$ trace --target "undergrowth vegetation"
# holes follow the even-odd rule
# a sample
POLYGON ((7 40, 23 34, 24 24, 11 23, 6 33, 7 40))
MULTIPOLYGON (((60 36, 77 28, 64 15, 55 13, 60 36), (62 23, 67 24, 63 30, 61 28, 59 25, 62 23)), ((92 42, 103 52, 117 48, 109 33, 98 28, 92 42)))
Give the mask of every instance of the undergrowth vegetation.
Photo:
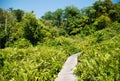
POLYGON ((111 27, 104 29, 94 33, 94 34, 87 37, 86 38, 83 42, 80 43, 80 47, 83 52, 79 57, 78 60, 79 62, 77 66, 77 70, 75 72, 79 77, 78 81, 119 81, 120 79, 120 48, 120 24, 116 24, 114 23, 111 27))
POLYGON ((69 37, 69 38, 61 36, 56 38, 55 39, 48 42, 47 44, 49 47, 53 46, 51 47, 55 47, 62 50, 66 52, 66 54, 70 55, 76 53, 80 51, 80 49, 78 45, 78 42, 80 42, 75 39, 69 37))
MULTIPOLYGON (((69 40, 71 39, 63 37, 59 37, 54 40, 55 41, 51 40, 47 45, 41 44, 41 43, 36 46, 35 47, 31 46, 24 48, 22 48, 22 46, 24 47, 24 45, 19 44, 19 41, 17 47, 16 46, 17 43, 15 43, 14 48, 9 48, 1 49, 0 52, 0 77, 1 81, 54 81, 54 80, 57 76, 57 75, 66 59, 67 59, 67 57, 74 53, 79 52, 79 50, 76 44, 69 40)), ((24 41, 23 39, 22 41, 24 41)))
POLYGON ((54 48, 46 47, 45 46, 43 47, 38 46, 33 48, 33 47, 25 49, 9 48, 3 49, 5 50, 0 50, 0 54, 2 57, 0 58, 1 64, 3 64, 4 65, 0 65, 0 74, 1 72, 0 77, 1 81, 32 81, 53 81, 60 69, 65 60, 66 60, 67 56, 64 51, 58 50, 54 48))

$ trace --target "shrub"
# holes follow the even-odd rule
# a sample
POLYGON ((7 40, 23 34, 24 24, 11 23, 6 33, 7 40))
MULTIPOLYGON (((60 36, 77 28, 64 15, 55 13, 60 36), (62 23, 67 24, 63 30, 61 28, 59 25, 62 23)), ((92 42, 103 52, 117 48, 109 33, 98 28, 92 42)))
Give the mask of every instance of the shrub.
POLYGON ((0 67, 0 77, 1 81, 53 81, 55 79, 63 64, 67 58, 67 54, 64 51, 56 49, 52 47, 48 47, 44 46, 40 47, 38 46, 36 47, 30 47, 26 49, 24 48, 25 49, 11 48, 7 48, 0 50, 0 65, 2 65, 3 63, 3 58, 5 58, 4 63, 4 66, 0 67), (2 54, 2 58, 1 56, 2 54))
POLYGON ((83 52, 79 58, 78 57, 79 62, 77 66, 77 70, 74 72, 79 76, 78 81, 119 81, 120 79, 120 70, 119 72, 120 64, 119 66, 120 58, 119 60, 120 56, 120 48, 119 44, 120 46, 119 40, 120 42, 120 35, 119 31, 116 30, 116 28, 119 29, 120 27, 119 25, 113 25, 113 27, 111 27, 104 29, 100 31, 98 31, 92 35, 86 38, 85 41, 81 42, 80 44, 80 48, 81 48, 83 52))
POLYGON ((9 47, 22 48, 27 48, 32 46, 32 45, 29 40, 22 38, 19 39, 15 41, 14 42, 13 44, 9 44, 9 47))
POLYGON ((79 52, 80 52, 80 48, 78 47, 77 43, 74 39, 70 38, 66 38, 66 37, 65 37, 62 36, 58 37, 53 40, 50 40, 52 41, 48 43, 48 46, 51 46, 61 49, 67 53, 65 54, 69 54, 69 55, 79 52))

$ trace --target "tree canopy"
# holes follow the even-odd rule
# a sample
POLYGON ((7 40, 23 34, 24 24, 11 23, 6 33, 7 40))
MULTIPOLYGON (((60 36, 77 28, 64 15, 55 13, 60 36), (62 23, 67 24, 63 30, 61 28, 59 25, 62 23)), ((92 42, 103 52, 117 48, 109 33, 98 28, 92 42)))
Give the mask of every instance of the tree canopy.
POLYGON ((94 3, 93 6, 90 6, 86 8, 81 9, 81 10, 74 6, 68 6, 64 9, 58 9, 55 11, 49 11, 44 14, 40 19, 37 19, 34 14, 34 11, 28 12, 22 11, 24 10, 18 9, 14 10, 13 8, 9 8, 8 10, 2 10, 4 9, 0 8, 0 44, 0 48, 4 48, 4 47, 13 45, 15 41, 19 40, 17 39, 22 39, 24 38, 30 41, 33 45, 37 44, 37 42, 45 42, 46 39, 50 39, 55 37, 56 36, 62 36, 60 35, 68 36, 80 34, 83 35, 88 35, 94 32, 95 31, 100 30, 109 26, 110 23, 116 22, 120 23, 120 3, 115 3, 115 4, 110 0, 105 0, 103 1, 99 0, 94 3))

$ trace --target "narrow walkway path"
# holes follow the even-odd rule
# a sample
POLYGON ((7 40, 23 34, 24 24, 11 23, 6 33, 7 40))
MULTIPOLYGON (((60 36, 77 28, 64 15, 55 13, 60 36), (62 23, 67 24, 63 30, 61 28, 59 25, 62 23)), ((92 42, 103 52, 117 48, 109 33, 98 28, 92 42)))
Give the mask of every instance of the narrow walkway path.
POLYGON ((73 74, 75 67, 77 63, 77 57, 82 53, 78 53, 76 54, 75 54, 69 57, 66 61, 58 75, 58 77, 54 80, 57 81, 77 81, 77 77, 73 74))

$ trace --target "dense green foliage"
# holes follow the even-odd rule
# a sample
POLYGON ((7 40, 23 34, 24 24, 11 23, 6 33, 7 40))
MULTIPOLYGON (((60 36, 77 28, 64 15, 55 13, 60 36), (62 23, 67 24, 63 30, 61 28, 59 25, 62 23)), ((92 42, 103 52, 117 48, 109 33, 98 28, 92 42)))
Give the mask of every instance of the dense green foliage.
POLYGON ((82 36, 86 36, 91 34, 98 30, 104 29, 105 28, 110 24, 116 21, 119 22, 120 22, 120 11, 119 13, 120 7, 120 3, 113 4, 111 1, 112 0, 107 0, 103 1, 99 0, 94 3, 93 6, 88 7, 80 10, 76 7, 74 6, 68 6, 64 9, 57 9, 57 10, 53 12, 49 11, 44 14, 40 19, 37 19, 34 14, 34 11, 28 12, 24 12, 24 11, 19 9, 15 10, 12 8, 7 9, 9 10, 3 10, 1 7, 0 10, 0 48, 4 48, 6 47, 13 46, 10 44, 12 44, 20 38, 29 40, 33 45, 35 45, 39 42, 46 42, 46 40, 53 39, 56 37, 61 36, 68 36, 81 34, 82 36))
POLYGON ((3 56, 0 59, 0 77, 1 81, 10 81, 8 80, 13 81, 53 81, 55 79, 56 75, 59 71, 67 56, 68 55, 64 53, 66 52, 57 49, 43 46, 42 47, 38 46, 36 47, 32 47, 25 49, 9 48, 3 49, 5 50, 0 50, 0 56, 3 56), (3 63, 2 61, 3 61, 5 62, 3 63), (5 59, 3 60, 1 59, 5 59))
MULTIPOLYGON (((0 77, 2 81, 9 81, 7 80, 16 81, 49 81, 53 81, 55 79, 63 64, 69 55, 74 53, 79 52, 79 50, 76 44, 74 42, 76 41, 71 42, 69 38, 59 37, 60 38, 56 38, 55 41, 51 41, 47 46, 40 43, 35 47, 30 46, 28 41, 24 44, 22 45, 21 46, 21 42, 18 41, 14 46, 16 47, 12 48, 8 48, 2 49, 0 51, 0 77), (28 44, 29 46, 30 47, 25 48, 28 44), (16 46, 17 43, 20 43, 20 44, 19 44, 16 46)), ((21 41, 26 42, 25 41, 25 39, 21 39, 21 41)))
POLYGON ((53 81, 56 77, 67 57, 73 54, 81 51, 83 52, 80 56, 78 62, 77 69, 75 72, 78 76, 80 81, 120 81, 120 63, 119 65, 120 59, 120 42, 119 44, 120 38, 120 3, 112 3, 111 0, 100 0, 95 2, 92 6, 80 10, 74 6, 68 6, 64 9, 58 9, 54 12, 48 11, 38 20, 34 14, 34 11, 28 12, 19 9, 15 10, 12 7, 7 10, 0 8, 0 80, 5 81, 53 81))
MULTIPOLYGON (((110 24, 116 21, 120 22, 120 14, 119 16, 120 12, 119 13, 120 9, 120 3, 113 4, 111 1, 112 0, 103 0, 105 1, 98 0, 100 1, 96 1, 93 5, 93 6, 88 7, 81 10, 80 11, 77 7, 73 6, 69 6, 64 9, 65 10, 59 9, 54 12, 49 12, 51 11, 46 12, 46 13, 43 17, 42 15, 42 19, 45 19, 47 21, 52 22, 51 25, 57 27, 59 28, 57 29, 63 29, 61 30, 65 32, 60 32, 62 31, 58 32, 62 35, 66 35, 64 34, 70 35, 74 35, 84 33, 84 32, 81 31, 84 30, 84 27, 89 26, 91 26, 92 25, 94 29, 94 31, 103 29, 104 28, 109 24, 110 24)), ((85 31, 85 35, 89 35, 90 33, 85 31)), ((88 31, 90 31, 89 29, 88 31)))
POLYGON ((115 23, 110 27, 99 31, 94 33, 94 34, 87 37, 86 37, 84 41, 80 43, 80 47, 83 52, 79 57, 79 62, 77 66, 77 69, 75 73, 79 76, 79 81, 119 81, 120 79, 120 48, 120 24, 115 23))

